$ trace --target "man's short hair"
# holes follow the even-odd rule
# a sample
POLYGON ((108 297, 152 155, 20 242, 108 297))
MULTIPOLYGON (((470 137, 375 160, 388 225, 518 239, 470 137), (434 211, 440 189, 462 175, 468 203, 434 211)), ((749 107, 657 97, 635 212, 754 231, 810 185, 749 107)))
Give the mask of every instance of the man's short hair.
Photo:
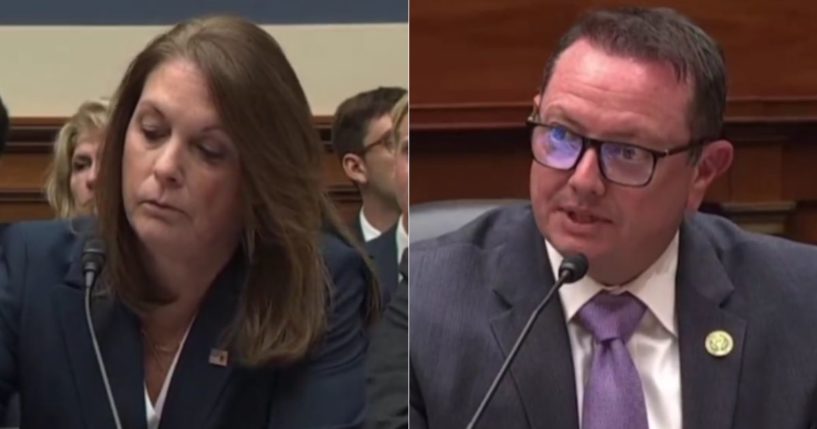
POLYGON ((544 92, 560 55, 576 41, 585 39, 592 45, 614 55, 649 61, 669 63, 673 67, 679 82, 689 81, 692 89, 692 98, 687 115, 692 140, 714 140, 721 137, 727 90, 725 61, 722 50, 714 40, 688 18, 669 8, 648 8, 629 7, 620 9, 595 11, 586 15, 562 37, 556 51, 547 64, 543 81, 542 92, 544 92))
POLYGON ((378 88, 357 94, 347 99, 341 103, 335 112, 331 137, 333 149, 340 158, 349 153, 361 153, 364 148, 364 141, 371 121, 385 115, 390 114, 392 107, 401 97, 407 93, 406 89, 398 87, 378 87, 378 88))
POLYGON ((9 131, 10 123, 9 115, 7 109, 0 98, 0 155, 3 152, 9 131))

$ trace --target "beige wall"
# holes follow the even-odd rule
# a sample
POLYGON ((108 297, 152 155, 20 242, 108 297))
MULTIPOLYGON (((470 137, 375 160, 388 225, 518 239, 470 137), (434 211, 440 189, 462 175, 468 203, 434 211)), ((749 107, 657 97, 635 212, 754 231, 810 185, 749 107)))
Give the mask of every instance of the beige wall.
MULTIPOLYGON (((130 59, 154 36, 166 28, 145 26, 3 26, 0 32, 0 94, 13 117, 42 117, 67 116, 85 99, 111 96, 130 59)), ((308 96, 315 115, 331 115, 339 102, 353 93, 380 85, 408 86, 408 24, 364 24, 360 25, 295 25, 263 27, 281 43, 297 72, 308 96)))

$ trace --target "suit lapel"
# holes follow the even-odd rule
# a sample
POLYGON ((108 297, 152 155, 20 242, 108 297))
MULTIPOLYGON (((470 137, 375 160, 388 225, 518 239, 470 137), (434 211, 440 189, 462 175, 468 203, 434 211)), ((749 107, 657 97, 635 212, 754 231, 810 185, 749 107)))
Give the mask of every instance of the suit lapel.
MULTIPOLYGON (((574 370, 564 315, 559 297, 555 295, 537 319, 505 378, 512 378, 524 407, 530 428, 546 427, 554 429, 578 429, 578 422, 574 370)), ((529 211, 524 219, 512 226, 505 244, 489 250, 486 266, 487 273, 495 292, 507 306, 492 316, 491 327, 503 356, 507 356, 533 310, 545 295, 554 282, 543 239, 529 211)))
POLYGON ((393 227, 385 232, 379 237, 367 243, 371 251, 371 256, 374 260, 377 266, 380 281, 381 291, 381 301, 383 308, 387 307, 394 293, 398 283, 399 275, 397 257, 397 245, 396 241, 397 227, 397 223, 393 227))
POLYGON ((222 343, 226 331, 235 314, 239 291, 244 279, 243 271, 244 266, 239 252, 225 270, 220 274, 204 301, 189 332, 170 383, 160 424, 160 428, 194 427, 199 428, 209 427, 219 410, 227 383, 234 371, 236 356, 224 347, 222 343), (220 357, 226 357, 226 362, 210 362, 220 357))
POLYGON ((727 428, 732 426, 740 375, 746 331, 746 321, 722 308, 733 291, 733 286, 716 253, 702 233, 689 222, 685 222, 681 230, 676 293, 679 331, 679 346, 681 373, 683 426, 689 428, 704 429, 727 428), (731 353, 723 357, 715 357, 709 354, 705 346, 707 335, 716 330, 726 331, 735 342, 731 353))
POLYGON ((408 265, 409 253, 407 248, 401 257, 399 265, 399 272, 402 277, 402 283, 408 284, 408 265))
MULTIPOLYGON (((122 305, 115 302, 108 296, 94 296, 92 303, 92 313, 97 337, 117 407, 123 426, 131 428, 145 428, 146 424, 141 344, 137 318, 122 305)), ((82 413, 88 427, 113 427, 113 418, 108 405, 107 397, 87 326, 84 304, 84 283, 82 275, 80 258, 82 245, 81 240, 77 240, 77 245, 71 255, 69 268, 63 284, 53 289, 52 296, 55 312, 61 320, 60 325, 64 336, 68 359, 72 369, 82 413)))
MULTIPOLYGON (((399 267, 397 251, 397 244, 396 240, 398 223, 394 223, 396 224, 386 232, 391 239, 389 240, 388 255, 390 256, 383 266, 387 269, 386 278, 399 279, 399 267)), ((394 284, 399 283, 396 279, 394 284)))
POLYGON ((382 244, 382 248, 376 250, 378 260, 375 261, 383 271, 380 277, 382 279, 381 283, 382 301, 383 308, 386 308, 389 304, 399 281, 399 273, 397 265, 397 224, 395 223, 393 227, 387 231, 383 233, 384 237, 381 241, 376 238, 369 243, 373 243, 378 240, 378 244, 382 244))

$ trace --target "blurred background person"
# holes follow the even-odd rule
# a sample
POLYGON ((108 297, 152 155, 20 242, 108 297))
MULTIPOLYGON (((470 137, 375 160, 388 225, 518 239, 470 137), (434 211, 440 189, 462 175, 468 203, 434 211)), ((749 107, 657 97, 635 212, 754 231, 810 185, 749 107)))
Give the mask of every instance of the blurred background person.
MULTIPOLYGON (((409 106, 408 96, 406 96, 395 107, 392 114, 396 125, 395 139, 396 139, 395 179, 398 205, 401 211, 401 215, 399 219, 397 235, 398 251, 397 256, 402 261, 407 260, 407 255, 409 223, 409 106)), ((406 262, 401 262, 402 266, 406 262)))
POLYGON ((408 274, 408 232, 409 145, 408 97, 404 96, 396 105, 392 113, 395 130, 393 142, 396 146, 394 174, 397 192, 402 214, 397 224, 388 232, 367 244, 371 252, 374 245, 383 245, 384 253, 374 253, 380 274, 380 281, 385 295, 387 291, 393 296, 385 301, 387 306, 382 319, 373 331, 371 348, 369 353, 367 390, 370 408, 366 426, 370 428, 385 429, 408 428, 408 301, 409 297, 408 274), (395 263, 399 257, 399 285, 397 271, 386 274, 391 278, 384 278, 381 266, 385 263, 395 263), (389 281, 397 284, 395 291, 388 291, 389 281))
POLYGON ((2 155, 4 149, 10 126, 9 114, 7 109, 3 102, 2 98, 0 98, 0 155, 2 155))
POLYGON ((107 119, 108 103, 101 101, 86 101, 80 106, 75 114, 69 118, 60 130, 53 147, 53 157, 45 187, 47 200, 59 218, 68 218, 91 213, 93 209, 94 191, 98 167, 98 154, 104 135, 107 119))
POLYGON ((388 151, 393 154, 393 159, 391 171, 392 180, 395 185, 395 198, 402 213, 393 226, 376 238, 366 243, 366 248, 374 260, 381 289, 381 303, 384 309, 387 306, 394 291, 397 287, 399 279, 398 265, 408 245, 408 112, 408 96, 404 95, 394 106, 390 114, 390 122, 395 125, 390 135, 388 151))
POLYGON ((393 173, 394 147, 390 144, 393 131, 393 125, 390 113, 396 102, 407 93, 406 89, 395 87, 380 87, 375 89, 359 93, 343 101, 336 110, 332 130, 332 146, 340 160, 345 174, 355 185, 360 193, 362 201, 360 212, 353 227, 354 231, 362 241, 370 241, 394 225, 401 211, 397 202, 393 173))
MULTIPOLYGON (((1 98, 0 99, 0 169, 2 169, 2 154, 4 150, 10 126, 10 120, 8 112, 1 98)), ((11 410, 7 412, 0 412, 0 421, 6 426, 17 426, 19 423, 19 398, 15 396, 14 398, 10 400, 14 405, 10 406, 11 410)), ((6 224, 0 222, 0 237, 6 228, 6 224)), ((0 254, 2 251, 2 247, 0 247, 0 254)))
POLYGON ((365 307, 367 290, 377 303, 377 287, 361 254, 341 237, 349 236, 323 190, 320 143, 305 94, 291 66, 277 42, 260 27, 239 18, 213 17, 183 22, 152 41, 130 64, 114 99, 101 158, 96 194, 97 223, 89 219, 19 224, 8 229, 0 258, 0 399, 3 406, 14 389, 21 392, 21 427, 35 428, 113 427, 116 414, 124 427, 201 428, 227 427, 262 428, 359 427, 365 416, 365 376, 366 328, 373 311, 365 307), (92 289, 83 271, 83 254, 105 256, 98 284, 92 289), (104 246, 86 238, 97 233, 104 246))

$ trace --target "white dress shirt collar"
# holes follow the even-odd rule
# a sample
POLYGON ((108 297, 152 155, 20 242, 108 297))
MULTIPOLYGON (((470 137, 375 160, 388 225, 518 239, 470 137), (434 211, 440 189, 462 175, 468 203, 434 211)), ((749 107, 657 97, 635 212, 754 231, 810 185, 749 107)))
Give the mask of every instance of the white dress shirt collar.
POLYGON ((396 232, 395 237, 396 235, 397 260, 399 265, 401 259, 404 251, 408 247, 409 243, 409 237, 408 233, 405 228, 403 222, 403 214, 398 219, 397 223, 396 232))
POLYGON ((370 241, 379 236, 383 232, 376 228, 369 222, 365 216, 362 207, 359 213, 359 221, 361 229, 363 236, 364 242, 370 241))
MULTIPOLYGON (((583 305, 599 292, 603 290, 613 293, 621 293, 627 290, 644 303, 666 331, 677 338, 678 333, 675 311, 675 283, 678 259, 679 235, 678 232, 660 257, 645 271, 635 279, 626 285, 614 286, 604 286, 588 275, 577 282, 565 285, 559 290, 560 297, 567 321, 571 320, 583 305)), ((546 240, 546 246, 554 277, 558 277, 558 268, 564 257, 546 240)))

